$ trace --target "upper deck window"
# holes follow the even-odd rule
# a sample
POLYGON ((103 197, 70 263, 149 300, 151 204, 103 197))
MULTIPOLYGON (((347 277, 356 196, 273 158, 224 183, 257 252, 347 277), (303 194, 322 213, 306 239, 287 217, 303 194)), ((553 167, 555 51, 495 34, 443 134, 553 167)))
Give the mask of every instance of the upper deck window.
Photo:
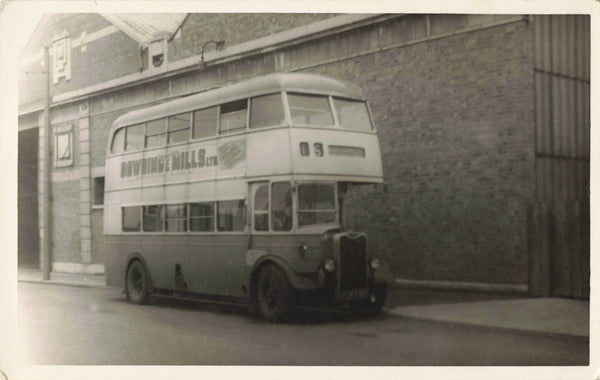
POLYGON ((138 124, 131 126, 127 127, 126 134, 125 151, 131 151, 141 149, 143 148, 144 134, 144 124, 138 124))
POLYGON ((216 134, 218 115, 218 107, 206 108, 208 109, 199 110, 194 112, 193 121, 193 131, 192 138, 195 139, 203 138, 213 136, 216 134))
POLYGON ((247 98, 242 100, 236 101, 221 105, 219 131, 220 134, 224 134, 236 132, 246 128, 247 110, 247 98))
POLYGON ((124 145, 126 128, 120 128, 122 129, 117 130, 114 135, 111 147, 111 152, 115 154, 124 152, 124 145))
POLYGON ((251 99, 250 128, 257 128, 282 125, 284 123, 285 119, 281 94, 275 94, 257 97, 251 99))
POLYGON ((292 121, 295 124, 330 126, 335 125, 330 107, 328 96, 288 94, 289 105, 292 121))
POLYGON ((366 103, 362 101, 351 100, 347 99, 334 98, 334 105, 340 125, 345 128, 355 130, 368 131, 372 129, 372 125, 370 119, 366 103))
POLYGON ((158 146, 165 145, 166 141, 166 119, 162 119, 154 120, 146 123, 146 128, 145 147, 154 147, 158 146))
POLYGON ((171 116, 168 119, 168 143, 172 143, 183 142, 188 141, 190 136, 190 124, 191 114, 192 113, 188 112, 177 115, 171 116))

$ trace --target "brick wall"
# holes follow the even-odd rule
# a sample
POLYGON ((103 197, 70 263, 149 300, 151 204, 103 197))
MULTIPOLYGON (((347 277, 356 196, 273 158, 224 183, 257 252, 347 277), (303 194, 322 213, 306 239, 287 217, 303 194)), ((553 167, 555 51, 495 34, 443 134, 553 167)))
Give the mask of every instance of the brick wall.
POLYGON ((52 257, 52 262, 81 262, 80 249, 80 236, 79 205, 80 201, 79 194, 79 180, 52 182, 52 185, 52 257))
MULTIPOLYGON (((211 14, 193 13, 188 15, 181 27, 181 38, 172 40, 168 47, 169 60, 173 61, 195 55, 200 54, 204 43, 210 40, 225 40, 227 47, 290 29, 335 16, 334 14, 315 13, 307 14, 284 13, 280 14, 245 13, 238 14, 234 13, 211 14)), ((215 44, 208 45, 205 51, 214 50, 215 44)))
POLYGON ((380 188, 357 189, 348 199, 347 222, 351 227, 368 232, 372 248, 391 262, 396 277, 426 280, 446 280, 526 284, 528 279, 527 209, 533 198, 533 108, 531 58, 531 35, 528 24, 520 22, 416 44, 352 60, 320 67, 317 72, 353 80, 366 90, 379 132, 387 191, 380 188))

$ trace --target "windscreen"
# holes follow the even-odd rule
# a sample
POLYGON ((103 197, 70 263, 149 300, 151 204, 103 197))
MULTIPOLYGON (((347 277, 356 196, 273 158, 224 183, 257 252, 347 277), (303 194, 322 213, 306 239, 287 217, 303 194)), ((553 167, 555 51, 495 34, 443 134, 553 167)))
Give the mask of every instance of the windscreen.
POLYGON ((348 99, 334 98, 334 104, 338 119, 340 125, 344 128, 363 131, 371 131, 372 126, 366 103, 362 101, 350 100, 348 99))
POLYGON ((328 96, 313 95, 288 94, 289 107, 292 121, 294 124, 298 124, 320 126, 330 126, 334 125, 333 116, 330 108, 328 96))
POLYGON ((336 217, 335 184, 327 183, 314 183, 312 184, 300 184, 298 187, 298 197, 299 203, 298 218, 300 227, 304 226, 322 224, 335 223, 336 217))

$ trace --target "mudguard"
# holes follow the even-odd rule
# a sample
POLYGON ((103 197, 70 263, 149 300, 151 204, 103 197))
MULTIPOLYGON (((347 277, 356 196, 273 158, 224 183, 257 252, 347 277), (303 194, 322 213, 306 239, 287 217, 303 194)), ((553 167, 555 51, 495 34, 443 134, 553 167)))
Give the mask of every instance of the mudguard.
POLYGON ((250 278, 253 279, 257 271, 264 264, 270 262, 279 266, 284 272, 292 287, 298 290, 311 290, 321 288, 324 286, 317 281, 316 272, 314 278, 315 279, 296 273, 285 260, 277 256, 265 255, 258 260, 253 266, 250 278))

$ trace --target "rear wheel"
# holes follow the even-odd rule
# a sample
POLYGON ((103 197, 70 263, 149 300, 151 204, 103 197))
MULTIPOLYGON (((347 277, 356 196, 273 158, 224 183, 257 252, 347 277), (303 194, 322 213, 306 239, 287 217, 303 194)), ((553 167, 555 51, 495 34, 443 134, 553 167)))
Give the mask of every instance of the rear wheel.
POLYGON ((277 266, 270 264, 261 269, 257 283, 256 294, 256 301, 258 311, 263 318, 268 321, 275 322, 281 321, 290 315, 294 308, 294 293, 283 271, 277 266))
POLYGON ((144 266, 141 262, 136 260, 137 261, 132 262, 127 271, 126 280, 126 294, 130 302, 137 304, 144 304, 148 299, 148 279, 146 270, 144 266))

